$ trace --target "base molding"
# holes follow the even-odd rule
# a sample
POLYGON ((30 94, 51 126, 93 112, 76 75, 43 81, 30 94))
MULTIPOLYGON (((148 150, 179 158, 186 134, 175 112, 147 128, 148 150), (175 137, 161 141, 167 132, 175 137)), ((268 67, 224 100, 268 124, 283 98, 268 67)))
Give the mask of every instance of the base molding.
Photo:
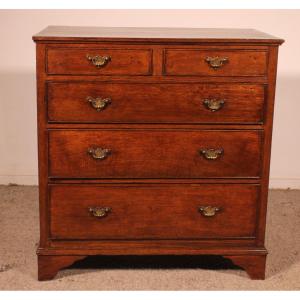
POLYGON ((231 260, 236 265, 244 269, 248 274, 251 279, 265 279, 265 269, 267 252, 265 248, 249 248, 232 247, 228 248, 213 248, 193 249, 193 251, 189 251, 189 249, 184 249, 173 251, 167 249, 163 250, 162 248, 156 249, 144 249, 144 251, 135 251, 132 248, 130 252, 122 253, 119 248, 117 252, 112 249, 109 251, 103 251, 103 249, 73 249, 43 248, 39 248, 37 252, 38 258, 38 280, 42 281, 45 280, 50 280, 55 277, 59 270, 69 267, 75 262, 83 259, 88 256, 99 255, 110 255, 108 256, 117 255, 219 255, 231 260))

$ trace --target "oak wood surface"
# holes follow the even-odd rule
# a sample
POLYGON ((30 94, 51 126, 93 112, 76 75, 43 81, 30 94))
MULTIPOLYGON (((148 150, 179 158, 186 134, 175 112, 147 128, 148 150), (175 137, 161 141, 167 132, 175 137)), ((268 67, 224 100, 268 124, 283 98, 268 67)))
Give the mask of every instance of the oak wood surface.
POLYGON ((46 113, 47 109, 44 101, 46 94, 44 80, 45 82, 45 45, 37 43, 36 46, 36 61, 37 95, 37 124, 38 146, 38 160, 39 200, 39 210, 40 232, 40 246, 45 248, 48 244, 48 229, 49 221, 48 207, 47 203, 48 201, 47 197, 48 181, 47 179, 48 175, 48 152, 47 133, 46 126, 47 122, 46 113))
POLYGON ((49 280, 53 279, 56 275, 59 270, 65 267, 72 265, 75 261, 80 260, 85 258, 85 256, 71 255, 48 255, 46 256, 38 256, 38 280, 42 281, 49 280))
POLYGON ((44 254, 44 253, 61 254, 63 250, 67 250, 67 253, 76 254, 82 254, 83 251, 75 252, 79 249, 85 249, 85 251, 93 251, 92 253, 96 255, 117 255, 123 252, 129 255, 149 255, 156 254, 160 251, 165 250, 164 254, 174 254, 178 255, 185 254, 203 254, 207 251, 214 251, 222 249, 223 253, 226 252, 226 249, 235 254, 241 254, 240 249, 247 247, 250 249, 247 254, 254 250, 257 250, 255 246, 255 237, 230 237, 232 238, 223 237, 214 239, 201 237, 201 239, 163 239, 159 238, 155 239, 130 239, 132 240, 124 239, 75 239, 71 240, 51 239, 49 243, 52 250, 50 252, 45 249, 39 249, 39 253, 44 254), (189 251, 189 253, 184 252, 189 251))
MULTIPOLYGON (((125 130, 149 130, 153 129, 180 130, 259 130, 264 131, 264 124, 219 124, 215 123, 203 124, 184 124, 178 123, 174 124, 156 123, 124 123, 91 123, 93 124, 85 123, 49 123, 45 125, 48 130, 55 129, 70 129, 79 130, 84 129, 91 130, 116 130, 120 129, 125 130)), ((265 110, 264 113, 265 116, 265 110)))
POLYGON ((283 43, 283 40, 266 33, 253 29, 219 28, 162 28, 156 27, 152 28, 124 27, 91 27, 69 26, 49 26, 32 37, 36 41, 93 41, 97 40, 114 41, 140 41, 151 42, 155 41, 160 42, 166 42, 175 40, 190 43, 198 41, 201 42, 213 42, 234 43, 269 43, 279 44, 283 43))
POLYGON ((150 75, 152 72, 152 51, 149 49, 128 49, 90 48, 86 47, 85 49, 68 48, 61 48, 57 49, 51 47, 47 49, 47 64, 46 66, 48 74, 69 74, 74 75, 78 74, 93 75, 150 75), (95 66, 86 56, 94 57, 95 56, 109 56, 110 58, 106 65, 99 67, 95 66))
MULTIPOLYGON (((230 29, 101 28, 61 27, 51 26, 32 38, 37 42, 37 82, 40 228, 40 245, 38 251, 40 280, 53 278, 58 270, 87 255, 191 255, 208 254, 223 255, 245 269, 252 278, 260 279, 264 278, 266 250, 264 246, 273 117, 278 49, 283 40, 254 30, 230 29), (108 237, 112 233, 106 225, 103 238, 95 222, 92 232, 82 229, 84 224, 90 224, 90 216, 81 215, 84 206, 105 199, 109 199, 111 205, 129 211, 129 215, 119 219, 119 224, 130 224, 131 216, 138 221, 132 226, 121 228, 121 233, 115 240, 108 237), (195 219, 191 207, 204 198, 215 206, 217 200, 230 207, 211 220, 201 219, 201 223, 214 221, 211 226, 197 228, 195 219), (98 115, 82 98, 89 92, 97 93, 106 92, 112 95, 112 104, 98 115), (195 100, 207 93, 211 96, 228 97, 227 101, 221 110, 207 115, 203 105, 197 106, 195 100), (111 155, 102 161, 94 161, 86 152, 86 147, 86 146, 113 145, 111 155), (224 155, 214 161, 209 161, 198 155, 198 147, 224 147, 224 155), (230 60, 217 70, 212 70, 203 59, 205 55, 226 56, 230 60), (85 55, 112 55, 112 60, 105 67, 97 69, 85 55), (166 213, 171 209, 183 220, 177 224, 170 214, 166 213), (75 232, 81 238, 71 239, 73 226, 80 228, 75 232), (229 211, 235 218, 222 219, 229 211), (82 224, 73 222, 77 218, 84 220, 82 224), (104 49, 110 49, 110 53, 99 53, 104 49), (126 204, 134 202, 136 210, 126 204), (239 224, 227 227, 228 222, 233 225, 235 219, 239 224), (64 221, 71 226, 59 227, 64 221), (145 227, 144 219, 148 222, 156 220, 145 227), (151 214, 157 206, 160 212, 151 214), (58 239, 53 238, 52 233, 57 234, 58 239), (153 239, 145 241, 145 236, 153 239), (81 195, 88 196, 81 200, 81 195), (186 240, 183 235, 191 237, 186 240)), ((105 222, 114 224, 111 217, 121 215, 115 209, 105 222)))
MULTIPOLYGON (((227 255, 223 255, 224 257, 229 259, 235 264, 243 268, 247 272, 251 279, 261 280, 265 278, 265 273, 266 255, 264 250, 257 251, 256 255, 253 255, 253 251, 249 249, 238 249, 239 251, 232 250, 228 249, 223 253, 222 251, 212 249, 212 251, 208 250, 204 251, 195 251, 190 253, 190 255, 199 255, 199 253, 207 255, 208 254, 221 254, 227 253, 227 255), (246 255, 249 250, 252 255, 246 255)), ((80 255, 68 254, 64 253, 63 255, 55 254, 45 254, 45 252, 40 249, 39 252, 44 252, 43 256, 42 254, 38 255, 38 280, 43 281, 52 280, 57 274, 59 270, 70 266, 76 261, 84 259, 88 255, 80 255)), ((91 251, 85 252, 95 256, 97 252, 91 251)), ((163 248, 162 251, 157 253, 157 255, 163 255, 163 248)), ((82 248, 81 250, 77 250, 77 252, 82 252, 82 248)))
POLYGON ((270 168, 271 150, 272 134, 273 125, 274 105, 275 98, 276 80, 277 69, 278 51, 278 47, 270 47, 269 54, 269 66, 268 73, 269 83, 267 91, 266 105, 265 114, 265 124, 264 129, 265 135, 263 149, 262 181, 261 198, 259 209, 259 222, 257 232, 257 246, 263 246, 265 239, 266 221, 266 217, 268 197, 269 180, 270 168))
POLYGON ((106 186, 100 186, 54 185, 50 187, 51 238, 56 239, 147 239, 151 238, 170 239, 212 238, 253 237, 255 232, 257 199, 259 186, 253 185, 214 185, 204 185, 196 187, 184 185, 174 186, 149 186, 145 185, 133 186, 116 185, 106 186), (102 218, 94 216, 88 209, 96 207, 108 207, 112 209, 102 218), (220 209, 214 216, 208 217, 199 211, 199 207, 212 206, 220 209))
POLYGON ((263 280, 266 278, 265 277, 266 255, 250 255, 246 256, 232 255, 228 255, 230 256, 225 256, 225 257, 230 259, 235 264, 241 267, 247 272, 251 279, 259 280, 263 280))
POLYGON ((187 240, 183 239, 171 240, 163 240, 156 239, 152 240, 100 240, 86 243, 85 240, 60 241, 56 240, 49 245, 56 247, 38 248, 36 253, 40 256, 51 255, 223 255, 241 255, 245 256, 260 255, 267 255, 267 251, 264 247, 260 247, 247 244, 252 240, 236 240, 230 243, 225 239, 221 240, 213 240, 209 244, 207 240, 187 240), (242 243, 242 241, 246 241, 247 243, 242 243))
POLYGON ((154 83, 150 84, 144 83, 120 83, 73 81, 71 82, 49 82, 47 86, 48 120, 52 122, 95 123, 165 123, 208 123, 212 124, 223 123, 262 123, 265 92, 265 86, 253 84, 195 84, 178 83, 166 84, 154 83), (87 101, 87 97, 98 98, 108 98, 112 101, 102 110, 98 111, 87 101), (218 111, 212 112, 204 103, 205 99, 211 100, 215 99, 226 102, 218 111))
POLYGON ((212 178, 229 178, 260 177, 262 136, 260 131, 213 131, 183 130, 179 131, 165 130, 107 130, 103 131, 91 130, 50 130, 49 135, 49 157, 50 161, 49 176, 59 178, 212 178), (87 153, 90 148, 94 149, 98 148, 109 149, 111 153, 104 160, 97 160, 87 153), (199 151, 206 149, 222 149, 223 153, 215 160, 208 160, 199 151))
POLYGON ((164 51, 164 75, 179 75, 202 76, 262 76, 266 73, 267 63, 267 51, 245 51, 241 50, 233 51, 229 51, 225 49, 221 50, 182 49, 181 49, 169 49, 164 51), (213 58, 215 57, 226 58, 228 62, 216 69, 212 68, 205 60, 209 57, 213 58))

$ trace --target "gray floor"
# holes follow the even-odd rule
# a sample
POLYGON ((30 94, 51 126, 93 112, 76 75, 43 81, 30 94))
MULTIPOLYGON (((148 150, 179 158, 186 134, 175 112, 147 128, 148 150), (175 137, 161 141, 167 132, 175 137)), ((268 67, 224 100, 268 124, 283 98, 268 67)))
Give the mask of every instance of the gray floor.
POLYGON ((191 264, 183 261, 180 265, 173 265, 167 257, 162 259, 166 261, 155 262, 154 266, 140 261, 125 263, 121 261, 116 262, 112 260, 98 264, 98 268, 91 268, 88 261, 81 263, 75 268, 62 270, 54 280, 47 282, 38 282, 35 249, 38 242, 38 202, 37 187, 23 186, 0 186, 0 290, 300 290, 300 190, 272 190, 270 194, 267 225, 266 245, 269 251, 265 281, 251 281, 241 269, 221 269, 226 267, 226 262, 220 265, 217 261, 213 270, 208 268, 201 258, 192 268, 191 264))

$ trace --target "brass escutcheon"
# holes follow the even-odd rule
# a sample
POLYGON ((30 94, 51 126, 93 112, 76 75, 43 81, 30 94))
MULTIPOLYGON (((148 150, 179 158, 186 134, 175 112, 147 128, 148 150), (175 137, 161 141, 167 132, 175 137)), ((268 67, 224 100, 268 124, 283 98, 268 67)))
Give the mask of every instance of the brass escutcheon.
POLYGON ((92 64, 98 68, 103 67, 110 61, 111 61, 111 57, 109 56, 99 56, 101 55, 92 56, 88 54, 86 56, 88 60, 92 62, 92 64))
POLYGON ((226 63, 230 61, 229 60, 227 57, 222 57, 216 56, 214 57, 206 57, 205 60, 209 65, 211 68, 216 69, 220 68, 221 67, 226 63))
POLYGON ((219 149, 215 149, 211 148, 212 149, 203 149, 199 150, 200 154, 202 154, 206 159, 211 160, 215 160, 221 156, 224 152, 225 151, 221 148, 219 149))
POLYGON ((110 98, 103 98, 99 97, 93 98, 89 96, 86 99, 91 105, 95 110, 100 111, 104 110, 108 104, 110 104, 112 102, 110 98))
POLYGON ((218 207, 208 206, 200 206, 198 209, 198 210, 203 216, 208 217, 212 217, 216 215, 216 213, 220 211, 222 209, 218 207))

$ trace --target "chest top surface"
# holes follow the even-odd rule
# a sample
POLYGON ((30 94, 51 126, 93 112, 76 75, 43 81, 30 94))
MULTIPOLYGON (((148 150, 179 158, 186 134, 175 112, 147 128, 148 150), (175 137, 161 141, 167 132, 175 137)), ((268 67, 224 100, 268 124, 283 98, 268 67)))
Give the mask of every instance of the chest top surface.
POLYGON ((284 40, 260 31, 254 29, 212 28, 163 28, 155 27, 151 28, 124 27, 90 27, 68 26, 49 26, 32 37, 34 41, 71 41, 75 42, 82 41, 126 41, 147 42, 151 41, 162 42, 194 42, 217 43, 227 42, 234 43, 247 43, 276 44, 282 44, 284 40))

